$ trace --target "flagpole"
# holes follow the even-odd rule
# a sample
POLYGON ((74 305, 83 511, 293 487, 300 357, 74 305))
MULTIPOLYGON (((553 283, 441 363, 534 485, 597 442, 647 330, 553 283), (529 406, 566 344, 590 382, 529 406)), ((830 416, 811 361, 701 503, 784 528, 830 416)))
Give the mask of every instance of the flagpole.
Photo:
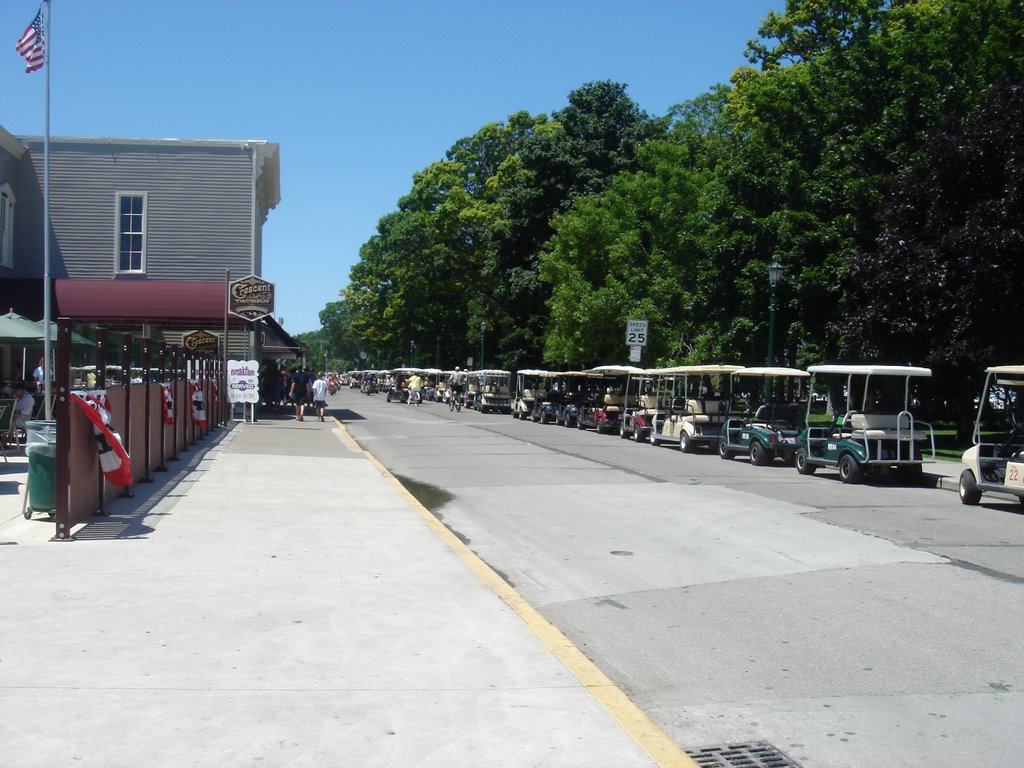
POLYGON ((44 366, 43 370, 45 417, 49 421, 53 418, 52 383, 55 365, 51 367, 52 343, 52 318, 50 272, 51 255, 50 251, 49 190, 50 168, 50 74, 52 55, 51 20, 51 0, 45 0, 46 11, 44 44, 46 48, 44 61, 45 73, 45 123, 44 146, 44 201, 43 206, 44 278, 43 282, 44 300, 44 366))

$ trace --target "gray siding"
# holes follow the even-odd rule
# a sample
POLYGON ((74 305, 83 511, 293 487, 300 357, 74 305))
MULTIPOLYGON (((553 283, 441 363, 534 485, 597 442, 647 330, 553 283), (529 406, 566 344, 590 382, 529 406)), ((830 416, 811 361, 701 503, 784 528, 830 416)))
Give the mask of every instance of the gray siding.
MULTIPOLYGON (((14 237, 17 238, 19 230, 18 219, 18 212, 22 202, 23 194, 20 188, 21 166, 21 160, 4 146, 0 146, 0 185, 6 184, 10 186, 11 192, 16 200, 14 221, 10 223, 14 228, 14 237)), ((0 267, 0 278, 11 277, 20 277, 18 260, 17 256, 14 257, 12 268, 0 267)), ((14 137, 5 138, 5 141, 15 142, 14 137)), ((17 242, 15 239, 14 244, 15 254, 17 253, 17 242)), ((1 311, 6 311, 6 307, 1 311)))
MULTIPOLYGON (((252 162, 242 145, 150 144, 51 139, 51 269, 51 277, 110 278, 116 275, 116 192, 147 192, 147 244, 145 277, 153 279, 223 280, 225 268, 240 277, 253 271, 251 234, 252 162)), ((30 166, 22 169, 21 179, 40 179, 36 189, 22 189, 18 199, 17 242, 18 271, 24 274, 42 275, 42 202, 43 152, 42 141, 24 140, 31 150, 22 161, 30 166)))

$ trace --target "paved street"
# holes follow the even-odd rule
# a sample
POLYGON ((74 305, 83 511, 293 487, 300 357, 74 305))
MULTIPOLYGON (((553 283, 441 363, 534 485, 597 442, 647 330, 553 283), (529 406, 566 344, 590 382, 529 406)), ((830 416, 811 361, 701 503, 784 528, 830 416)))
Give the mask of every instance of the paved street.
MULTIPOLYGON (((502 414, 452 413, 437 403, 413 408, 345 389, 333 404, 352 436, 408 485, 440 519, 573 641, 683 747, 766 741, 806 767, 941 766, 1000 767, 1019 763, 1019 724, 1024 721, 1024 522, 1018 502, 987 499, 980 508, 962 507, 955 493, 927 486, 843 485, 833 471, 805 477, 782 465, 760 468, 710 455, 683 456, 674 448, 635 444, 613 436, 518 421, 502 414)), ((956 476, 956 465, 935 470, 956 476)))

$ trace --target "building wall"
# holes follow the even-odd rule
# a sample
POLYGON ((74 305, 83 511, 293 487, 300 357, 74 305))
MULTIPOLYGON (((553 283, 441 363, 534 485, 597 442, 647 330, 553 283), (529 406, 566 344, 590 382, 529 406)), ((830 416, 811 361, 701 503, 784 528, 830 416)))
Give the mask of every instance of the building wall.
MULTIPOLYGON (((223 280, 227 268, 237 277, 254 272, 252 221, 252 161, 244 143, 50 139, 51 247, 51 277, 102 279, 116 277, 116 192, 147 193, 145 277, 150 279, 223 280)), ((30 151, 23 157, 22 181, 36 179, 39 183, 23 184, 19 194, 16 227, 16 274, 35 277, 43 273, 42 218, 43 141, 23 138, 30 151)))

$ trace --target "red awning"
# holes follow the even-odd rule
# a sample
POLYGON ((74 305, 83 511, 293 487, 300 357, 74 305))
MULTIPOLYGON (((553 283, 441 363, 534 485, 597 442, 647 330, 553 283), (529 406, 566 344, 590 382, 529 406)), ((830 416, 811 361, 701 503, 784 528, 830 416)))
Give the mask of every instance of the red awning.
MULTIPOLYGON (((69 317, 76 321, 105 322, 192 323, 199 325, 222 324, 224 320, 226 288, 224 282, 151 280, 144 279, 95 280, 91 279, 57 279, 55 283, 56 311, 53 316, 69 317)), ((229 316, 232 325, 247 324, 240 318, 229 316)))

